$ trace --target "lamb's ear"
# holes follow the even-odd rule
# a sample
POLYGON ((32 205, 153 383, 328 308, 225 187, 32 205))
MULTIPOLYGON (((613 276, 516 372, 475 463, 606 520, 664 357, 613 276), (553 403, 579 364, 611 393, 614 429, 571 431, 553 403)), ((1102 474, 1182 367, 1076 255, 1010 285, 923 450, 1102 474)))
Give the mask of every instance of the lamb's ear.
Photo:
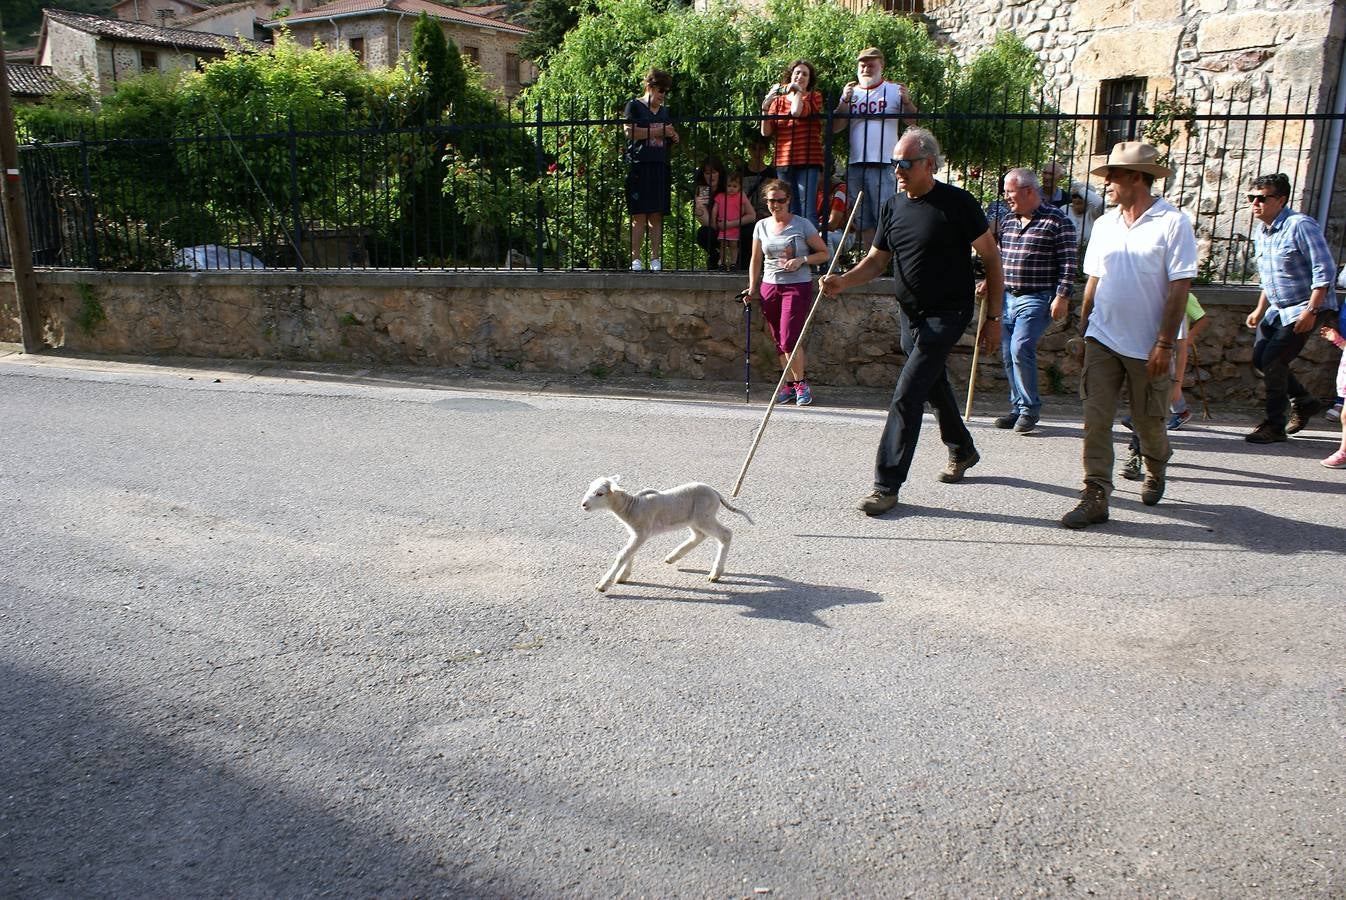
POLYGON ((615 484, 620 481, 621 477, 620 475, 613 475, 608 477, 609 483, 615 484))

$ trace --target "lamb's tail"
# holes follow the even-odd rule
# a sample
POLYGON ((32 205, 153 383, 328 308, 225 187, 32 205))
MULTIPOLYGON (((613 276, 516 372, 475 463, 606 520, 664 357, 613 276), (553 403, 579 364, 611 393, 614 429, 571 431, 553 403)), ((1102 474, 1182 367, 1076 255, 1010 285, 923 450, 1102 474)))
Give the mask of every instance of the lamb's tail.
POLYGON ((721 495, 717 491, 717 496, 721 505, 727 509, 745 518, 751 524, 756 524, 749 514, 745 511, 731 504, 721 495))

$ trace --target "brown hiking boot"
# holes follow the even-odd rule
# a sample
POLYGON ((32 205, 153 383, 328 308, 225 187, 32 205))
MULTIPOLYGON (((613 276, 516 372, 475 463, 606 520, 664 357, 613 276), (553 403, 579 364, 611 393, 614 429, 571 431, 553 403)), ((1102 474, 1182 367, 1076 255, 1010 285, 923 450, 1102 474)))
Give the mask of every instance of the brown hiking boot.
POLYGON ((979 452, 974 449, 968 455, 958 458, 951 456, 946 466, 937 476, 938 481, 946 483, 955 483, 962 480, 966 471, 980 461, 979 452))
POLYGON ((896 507, 898 503, 898 497, 896 493, 889 494, 876 489, 859 503, 859 509, 867 515, 872 517, 882 515, 896 507))
POLYGON ((1102 488, 1093 485, 1089 485, 1084 488, 1081 501, 1077 507, 1065 515, 1061 521, 1063 526, 1074 529, 1084 528, 1090 525, 1102 523, 1108 521, 1108 501, 1106 493, 1102 488))
POLYGON ((1304 428, 1312 417, 1327 408, 1325 404, 1314 398, 1298 403, 1292 403, 1291 413, 1285 429, 1286 434, 1295 434, 1304 428))
POLYGON ((1143 505, 1154 506, 1162 499, 1165 490, 1166 480, 1164 475, 1153 472, 1147 472, 1141 490, 1140 495, 1143 505))
POLYGON ((1286 430, 1273 428, 1269 423, 1264 421, 1252 432, 1245 436, 1245 441, 1256 444, 1266 444, 1287 441, 1286 430))

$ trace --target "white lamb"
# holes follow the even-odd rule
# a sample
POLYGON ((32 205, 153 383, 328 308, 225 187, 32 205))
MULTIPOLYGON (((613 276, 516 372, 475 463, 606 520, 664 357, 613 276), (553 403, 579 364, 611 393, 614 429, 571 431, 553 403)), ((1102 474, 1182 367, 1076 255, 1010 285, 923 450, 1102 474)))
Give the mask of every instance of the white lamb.
POLYGON ((635 552, 651 537, 659 533, 685 527, 691 531, 690 537, 663 560, 670 564, 676 562, 697 546, 708 536, 714 537, 718 544, 717 554, 707 580, 717 581, 723 572, 733 531, 716 521, 720 505, 752 522, 748 514, 732 505, 712 487, 703 483, 693 482, 665 491, 647 489, 633 494, 620 489, 617 476, 595 479, 581 503, 583 510, 607 509, 625 524, 631 535, 610 569, 594 587, 604 593, 614 582, 623 583, 629 579, 635 552))

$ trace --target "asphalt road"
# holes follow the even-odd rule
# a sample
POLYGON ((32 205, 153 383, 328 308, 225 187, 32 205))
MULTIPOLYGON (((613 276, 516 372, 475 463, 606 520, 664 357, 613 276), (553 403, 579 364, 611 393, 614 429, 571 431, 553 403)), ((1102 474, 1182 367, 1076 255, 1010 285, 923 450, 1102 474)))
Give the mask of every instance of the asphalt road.
POLYGON ((665 487, 695 479, 730 488, 764 409, 727 398, 618 398, 520 382, 506 390, 361 373, 261 374, 10 357, 1 358, 0 566, 0 896, 1071 896, 1343 896, 1346 892, 1346 628, 1346 477, 1317 465, 1338 438, 1329 424, 1271 448, 1243 443, 1244 423, 1190 425, 1176 435, 1169 497, 1150 510, 1120 481, 1109 525, 1074 533, 1056 524, 1078 492, 1080 428, 1069 403, 1032 436, 973 426, 984 461, 958 486, 934 481, 945 457, 930 419, 898 515, 871 521, 852 508, 867 491, 881 414, 872 408, 783 409, 773 418, 740 499, 758 524, 722 516, 736 534, 724 581, 708 584, 709 546, 672 568, 658 561, 680 537, 667 535, 638 556, 633 581, 601 596, 592 589, 623 541, 617 520, 578 508, 590 479, 619 472, 630 487, 665 487))

